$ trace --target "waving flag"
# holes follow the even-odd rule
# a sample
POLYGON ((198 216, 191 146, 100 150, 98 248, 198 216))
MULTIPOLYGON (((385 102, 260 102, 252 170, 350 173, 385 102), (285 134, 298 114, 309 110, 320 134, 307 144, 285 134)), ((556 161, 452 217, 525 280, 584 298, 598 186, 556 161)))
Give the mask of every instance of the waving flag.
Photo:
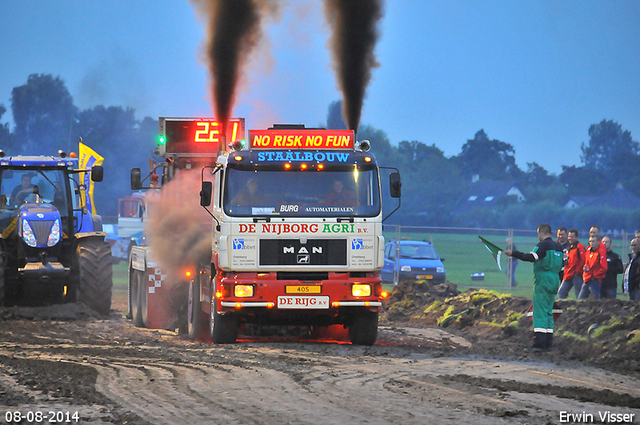
MULTIPOLYGON (((92 149, 80 141, 79 146, 79 167, 82 169, 89 169, 96 165, 102 165, 104 158, 98 154, 92 149)), ((85 187, 84 194, 85 192, 85 204, 91 214, 97 214, 93 199, 94 183, 90 178, 90 173, 80 173, 80 181, 85 187)))
POLYGON ((500 262, 503 250, 503 249, 499 247, 480 236, 478 236, 488 250, 490 251, 494 258, 497 264, 500 271, 502 271, 501 263, 500 262))

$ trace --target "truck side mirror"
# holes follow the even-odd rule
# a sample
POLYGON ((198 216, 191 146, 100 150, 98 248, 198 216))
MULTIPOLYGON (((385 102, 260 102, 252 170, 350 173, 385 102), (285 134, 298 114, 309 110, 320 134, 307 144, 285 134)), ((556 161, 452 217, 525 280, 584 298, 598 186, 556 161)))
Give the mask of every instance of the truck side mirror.
POLYGON ((400 176, 400 174, 396 172, 397 173, 390 173, 389 176, 390 192, 390 196, 394 198, 400 198, 401 196, 401 190, 402 184, 400 176))
POLYGON ((103 180, 104 170, 102 166, 100 166, 94 165, 91 169, 91 180, 95 182, 102 182, 103 180))
POLYGON ((142 185, 141 180, 141 172, 140 168, 132 168, 131 171, 131 189, 133 190, 137 190, 141 189, 142 185))
POLYGON ((202 184, 200 195, 200 205, 204 207, 208 207, 211 203, 212 193, 212 182, 208 181, 203 181, 202 184))

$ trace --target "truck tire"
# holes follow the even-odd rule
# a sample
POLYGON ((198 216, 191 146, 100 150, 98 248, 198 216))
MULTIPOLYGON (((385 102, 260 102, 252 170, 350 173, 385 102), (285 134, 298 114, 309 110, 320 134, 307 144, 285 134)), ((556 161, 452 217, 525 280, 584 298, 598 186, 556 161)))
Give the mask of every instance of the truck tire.
POLYGON ((143 273, 138 270, 133 270, 131 281, 130 295, 131 311, 132 318, 134 326, 139 327, 144 327, 143 317, 142 312, 142 302, 143 304, 142 295, 142 279, 143 273))
POLYGON ((350 341, 354 345, 365 345, 370 346, 374 344, 377 338, 378 326, 378 313, 375 313, 367 311, 354 317, 352 322, 348 328, 350 341))
POLYGON ((211 341, 216 344, 228 344, 236 342, 239 328, 239 321, 237 316, 232 313, 227 313, 223 315, 217 313, 217 301, 215 297, 212 297, 210 307, 209 330, 211 341))
POLYGON ((90 307, 100 314, 104 315, 108 315, 111 307, 112 287, 112 262, 111 249, 108 243, 100 238, 94 237, 79 239, 76 252, 79 270, 79 301, 90 307))
POLYGON ((189 339, 193 341, 198 340, 207 340, 207 331, 206 327, 207 321, 207 315, 202 311, 202 307, 200 299, 200 286, 195 279, 190 282, 189 290, 187 314, 189 339))

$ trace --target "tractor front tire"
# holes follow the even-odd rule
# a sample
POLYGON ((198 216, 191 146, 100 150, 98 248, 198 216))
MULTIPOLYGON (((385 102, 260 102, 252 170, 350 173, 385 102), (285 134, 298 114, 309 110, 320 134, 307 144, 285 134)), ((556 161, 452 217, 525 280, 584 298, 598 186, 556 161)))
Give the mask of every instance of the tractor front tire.
POLYGON ((77 255, 79 279, 79 301, 85 304, 93 309, 101 315, 108 315, 111 308, 112 288, 113 284, 112 277, 112 260, 111 249, 108 243, 102 239, 97 237, 78 239, 76 255, 77 255))

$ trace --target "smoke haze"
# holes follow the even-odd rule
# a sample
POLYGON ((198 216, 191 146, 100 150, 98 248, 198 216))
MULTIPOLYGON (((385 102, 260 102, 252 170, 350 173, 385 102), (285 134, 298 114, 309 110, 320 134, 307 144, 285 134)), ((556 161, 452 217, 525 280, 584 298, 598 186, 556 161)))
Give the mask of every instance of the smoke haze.
POLYGON ((339 87, 343 94, 343 116, 348 128, 357 131, 359 125, 366 89, 370 81, 373 68, 379 66, 374 54, 374 50, 378 37, 377 24, 382 16, 382 0, 324 0, 326 19, 333 31, 329 43, 334 69, 336 73, 339 87))
POLYGON ((169 277, 169 283, 178 283, 185 280, 183 275, 189 268, 192 273, 198 264, 209 264, 211 260, 212 230, 212 219, 199 204, 200 178, 198 170, 187 171, 183 170, 170 182, 163 186, 162 191, 147 191, 148 218, 145 222, 147 232, 150 236, 154 258, 167 273, 169 277))

